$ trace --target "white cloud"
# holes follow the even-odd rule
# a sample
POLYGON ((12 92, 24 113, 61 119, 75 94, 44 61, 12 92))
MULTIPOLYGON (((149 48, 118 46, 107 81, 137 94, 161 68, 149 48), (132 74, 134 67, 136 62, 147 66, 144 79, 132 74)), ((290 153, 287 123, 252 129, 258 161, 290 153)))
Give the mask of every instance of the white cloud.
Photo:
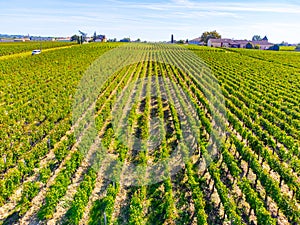
POLYGON ((126 2, 126 3, 119 1, 114 1, 119 3, 117 7, 135 8, 146 9, 170 11, 177 9, 184 11, 187 13, 191 10, 194 11, 198 10, 207 11, 235 12, 266 12, 279 13, 296 14, 300 13, 300 6, 298 5, 289 3, 289 4, 270 3, 256 2, 244 2, 246 3, 228 2, 225 3, 221 2, 215 2, 213 3, 209 1, 205 2, 199 2, 184 0, 172 0, 171 2, 151 3, 146 3, 126 2))

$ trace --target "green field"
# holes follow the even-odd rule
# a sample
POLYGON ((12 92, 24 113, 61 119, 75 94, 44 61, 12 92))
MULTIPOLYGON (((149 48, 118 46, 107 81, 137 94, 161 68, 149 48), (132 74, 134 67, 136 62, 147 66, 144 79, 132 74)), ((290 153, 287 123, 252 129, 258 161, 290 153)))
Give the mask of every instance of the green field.
MULTIPOLYGON (((16 57, 0 60, 0 224, 203 224, 300 224, 300 54, 295 52, 278 52, 237 49, 218 49, 205 47, 149 44, 91 43, 86 45, 75 45, 71 48, 60 48, 33 56, 16 57), (155 181, 147 183, 146 166, 173 157, 177 150, 184 162, 176 172, 172 172, 174 164, 162 163, 165 172, 158 178, 154 176, 155 181), (125 185, 122 175, 122 165, 132 164, 138 167, 136 186, 125 185), (94 133, 100 141, 101 150, 95 149, 94 133), (116 161, 105 160, 108 154, 116 161), (159 138, 159 145, 151 145, 159 138), (103 74, 103 80, 98 80, 99 74, 103 74), (119 63, 119 67, 114 71, 113 66, 119 63)), ((28 43, 15 47, 0 44, 0 56, 28 51, 37 46, 28 43)), ((60 47, 63 45, 52 45, 48 48, 60 47)))
POLYGON ((15 54, 17 53, 30 52, 36 49, 47 49, 56 47, 60 47, 73 45, 76 43, 72 42, 5 42, 1 43, 0 41, 0 57, 3 56, 15 54))
POLYGON ((294 46, 280 46, 280 51, 294 51, 296 47, 294 46))

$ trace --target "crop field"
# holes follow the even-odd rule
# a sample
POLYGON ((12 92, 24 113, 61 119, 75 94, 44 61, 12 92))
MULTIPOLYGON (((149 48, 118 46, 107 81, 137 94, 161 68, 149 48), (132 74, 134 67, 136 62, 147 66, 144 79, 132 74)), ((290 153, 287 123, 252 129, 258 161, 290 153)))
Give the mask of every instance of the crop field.
POLYGON ((280 51, 294 51, 296 47, 294 46, 280 46, 280 51))
POLYGON ((3 42, 4 43, 0 43, 0 57, 2 56, 25 52, 31 51, 35 49, 41 49, 39 48, 46 49, 57 47, 67 46, 74 45, 74 43, 70 42, 30 42, 26 43, 26 42, 17 43, 3 42))
MULTIPOLYGON (((108 224, 254 224, 259 225, 300 224, 300 54, 291 52, 277 52, 221 49, 193 46, 154 44, 91 43, 86 45, 75 45, 70 48, 59 48, 33 56, 0 58, 0 224, 87 224, 91 225, 108 224)), ((22 50, 10 50, 0 48, 0 54, 18 53, 22 50)), ((31 51, 30 47, 24 44, 24 51, 31 51)))

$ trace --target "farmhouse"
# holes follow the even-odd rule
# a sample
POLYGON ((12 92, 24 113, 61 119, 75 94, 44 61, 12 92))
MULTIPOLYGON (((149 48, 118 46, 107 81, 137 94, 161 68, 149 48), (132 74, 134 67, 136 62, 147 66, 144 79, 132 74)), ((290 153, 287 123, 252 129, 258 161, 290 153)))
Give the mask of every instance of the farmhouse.
POLYGON ((252 43, 254 45, 252 46, 257 46, 259 49, 264 50, 268 49, 274 45, 275 44, 270 43, 266 37, 263 40, 259 41, 238 40, 226 39, 209 39, 207 45, 207 46, 212 47, 219 47, 238 48, 246 48, 246 46, 248 43, 252 43))

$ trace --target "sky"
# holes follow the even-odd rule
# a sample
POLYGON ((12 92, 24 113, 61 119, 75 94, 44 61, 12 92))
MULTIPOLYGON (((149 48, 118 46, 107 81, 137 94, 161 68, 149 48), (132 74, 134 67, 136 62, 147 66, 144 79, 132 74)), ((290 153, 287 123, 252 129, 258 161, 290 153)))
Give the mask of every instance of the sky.
POLYGON ((300 1, 294 0, 274 0, 258 1, 232 0, 228 1, 222 0, 152 0, 139 1, 135 0, 126 1, 116 0, 45 0, 0 0, 0 34, 27 34, 39 36, 51 36, 60 37, 71 36, 81 30, 92 36, 95 31, 99 34, 103 34, 110 38, 121 39, 128 36, 133 40, 139 39, 150 41, 169 41, 173 33, 175 40, 186 39, 190 40, 199 37, 203 32, 215 30, 225 38, 244 39, 252 39, 253 35, 267 36, 271 42, 278 43, 285 41, 292 43, 300 43, 300 1))

